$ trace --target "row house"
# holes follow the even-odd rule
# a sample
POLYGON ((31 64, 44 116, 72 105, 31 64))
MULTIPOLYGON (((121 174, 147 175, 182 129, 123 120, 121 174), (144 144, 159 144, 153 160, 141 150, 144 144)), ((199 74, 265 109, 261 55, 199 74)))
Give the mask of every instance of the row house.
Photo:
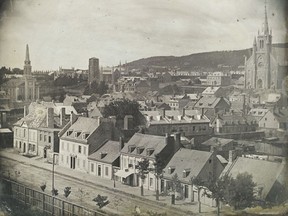
POLYGON ((194 106, 194 109, 198 109, 199 110, 203 109, 205 114, 210 120, 214 118, 215 117, 217 113, 226 112, 224 111, 229 111, 231 106, 229 100, 223 97, 207 96, 203 96, 198 100, 194 106))
POLYGON ((120 169, 115 174, 118 180, 125 184, 132 186, 141 186, 141 180, 138 175, 137 164, 144 159, 149 159, 149 167, 152 171, 147 174, 143 185, 145 189, 152 190, 156 191, 156 178, 153 171, 155 160, 155 155, 159 155, 160 158, 162 158, 164 164, 167 164, 169 160, 180 147, 180 134, 178 133, 174 134, 174 136, 169 135, 163 136, 159 136, 137 133, 122 147, 120 154, 120 169))
POLYGON ((167 133, 181 132, 182 135, 188 137, 193 137, 201 135, 207 135, 211 133, 209 125, 210 121, 203 113, 197 110, 190 110, 182 109, 181 111, 177 110, 166 110, 165 109, 158 111, 141 111, 143 118, 143 123, 148 134, 159 135, 164 135, 167 133))
POLYGON ((281 109, 275 108, 272 110, 267 111, 263 117, 259 120, 259 126, 260 128, 271 129, 275 129, 284 130, 284 131, 288 129, 288 110, 287 108, 281 109))
POLYGON ((24 117, 15 123, 13 128, 14 132, 14 148, 20 151, 20 153, 37 156, 37 155, 48 159, 52 157, 53 152, 59 152, 59 142, 58 133, 65 124, 69 121, 70 115, 66 115, 65 108, 62 108, 58 114, 53 103, 44 103, 32 102, 29 107, 29 112, 30 113, 26 114, 26 107, 24 107, 24 117))
POLYGON ((258 124, 256 120, 253 116, 245 115, 247 116, 238 113, 234 113, 233 111, 228 113, 219 114, 211 121, 211 125, 214 129, 214 133, 216 134, 220 134, 227 133, 225 134, 233 133, 237 133, 254 132, 258 128, 258 124))
MULTIPOLYGON (((196 187, 190 182, 193 180, 199 180, 203 181, 203 186, 207 185, 211 182, 215 181, 220 175, 224 168, 214 152, 213 153, 209 152, 180 148, 173 156, 165 168, 163 173, 163 177, 161 181, 161 192, 167 193, 172 192, 173 185, 173 179, 177 175, 182 187, 181 191, 177 191, 178 193, 178 197, 183 199, 187 201, 192 201, 197 200, 197 196, 198 192, 196 187)), ((208 197, 201 196, 202 203, 208 204, 212 205, 212 200, 206 198, 208 197)))
POLYGON ((114 118, 104 119, 100 118, 96 118, 78 117, 76 116, 70 119, 72 120, 59 132, 60 141, 59 152, 59 165, 67 168, 85 172, 89 172, 88 157, 100 148, 104 144, 109 140, 115 141, 121 136, 121 132, 114 126, 116 122, 114 118))
POLYGON ((103 178, 112 180, 113 178, 114 180, 114 175, 115 171, 120 169, 120 153, 121 149, 124 145, 124 142, 121 136, 118 143, 118 141, 113 141, 109 140, 102 146, 97 150, 95 152, 88 156, 88 167, 89 171, 88 172, 93 175, 103 178))
POLYGON ((229 74, 221 72, 213 72, 213 73, 207 76, 207 85, 214 86, 227 86, 231 85, 231 76, 229 74))

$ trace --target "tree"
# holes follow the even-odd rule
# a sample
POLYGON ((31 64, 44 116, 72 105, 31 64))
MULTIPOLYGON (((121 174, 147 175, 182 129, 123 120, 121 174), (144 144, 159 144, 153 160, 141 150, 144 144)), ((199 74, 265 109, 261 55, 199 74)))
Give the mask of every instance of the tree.
POLYGON ((175 198, 176 196, 176 192, 178 192, 182 189, 181 187, 181 183, 177 174, 176 172, 172 177, 171 181, 172 185, 172 190, 174 193, 175 198))
POLYGON ((190 180, 192 187, 193 189, 193 185, 195 185, 197 189, 198 197, 198 210, 200 214, 201 212, 201 200, 200 198, 201 190, 205 188, 204 185, 204 181, 200 178, 195 178, 193 175, 190 180))
POLYGON ((206 189, 204 193, 208 198, 210 198, 215 199, 217 208, 217 215, 219 216, 220 214, 220 202, 228 201, 226 200, 229 199, 230 192, 232 188, 231 188, 232 186, 233 178, 227 175, 224 175, 224 176, 215 181, 210 182, 209 186, 208 187, 209 191, 208 193, 206 189))
POLYGON ((116 116, 117 120, 123 120, 126 115, 132 115, 134 120, 134 122, 137 126, 138 125, 140 124, 139 111, 139 103, 138 105, 137 101, 132 101, 128 99, 123 99, 121 100, 117 100, 112 102, 108 105, 105 106, 103 112, 103 116, 106 118, 110 116, 116 116))
POLYGON ((159 200, 159 179, 161 179, 162 178, 163 170, 165 167, 165 165, 159 154, 156 154, 155 157, 155 161, 153 165, 154 165, 154 174, 156 178, 156 200, 159 200))
POLYGON ((136 167, 137 171, 138 169, 138 174, 141 180, 141 196, 144 196, 144 189, 143 187, 144 181, 146 177, 146 176, 149 172, 149 160, 146 158, 145 158, 141 161, 139 161, 139 163, 136 167))
POLYGON ((97 94, 101 95, 106 94, 109 88, 107 84, 106 85, 105 81, 102 81, 99 83, 95 81, 94 81, 90 84, 92 85, 88 85, 85 87, 84 94, 86 95, 97 94))
POLYGON ((231 196, 230 203, 230 204, 234 206, 235 209, 250 207, 252 202, 255 199, 253 190, 256 185, 253 181, 253 177, 252 175, 247 173, 248 172, 244 172, 237 175, 235 180, 231 182, 233 183, 231 185, 232 190, 230 196, 231 196))

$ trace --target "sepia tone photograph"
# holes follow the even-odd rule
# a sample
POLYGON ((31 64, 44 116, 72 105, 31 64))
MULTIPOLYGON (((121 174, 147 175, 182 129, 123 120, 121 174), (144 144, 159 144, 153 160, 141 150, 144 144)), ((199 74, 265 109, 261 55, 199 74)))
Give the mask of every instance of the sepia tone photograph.
POLYGON ((288 215, 288 170, 287 166, 288 136, 288 0, 177 0, 16 0, 0 0, 0 216, 189 216, 288 215))

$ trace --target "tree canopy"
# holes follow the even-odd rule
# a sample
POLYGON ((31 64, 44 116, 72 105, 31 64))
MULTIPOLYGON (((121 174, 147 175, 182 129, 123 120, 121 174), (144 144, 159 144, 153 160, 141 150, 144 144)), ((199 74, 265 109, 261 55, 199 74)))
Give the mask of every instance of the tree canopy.
POLYGON ((128 99, 124 99, 120 100, 117 100, 112 102, 108 105, 105 106, 103 112, 103 116, 106 118, 110 116, 117 116, 115 117, 119 120, 123 120, 126 115, 132 115, 133 117, 133 121, 135 125, 139 125, 140 124, 140 120, 139 105, 137 102, 138 101, 132 101, 128 99))
POLYGON ((103 81, 102 81, 99 83, 95 81, 93 81, 90 86, 88 84, 86 87, 84 91, 84 94, 88 95, 95 94, 103 95, 103 94, 107 93, 108 89, 108 85, 103 81))

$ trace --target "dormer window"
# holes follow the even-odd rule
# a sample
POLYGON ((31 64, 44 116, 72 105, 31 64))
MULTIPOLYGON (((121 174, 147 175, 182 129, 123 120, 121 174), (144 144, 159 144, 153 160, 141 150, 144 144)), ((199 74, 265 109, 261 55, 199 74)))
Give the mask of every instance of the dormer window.
POLYGON ((67 131, 67 136, 70 136, 72 133, 72 131, 67 131))
POLYGON ((185 178, 189 175, 191 170, 189 169, 184 169, 183 172, 183 178, 185 178))
POLYGON ((107 154, 107 152, 101 152, 100 154, 100 158, 103 159, 107 154))
POLYGON ((199 103, 200 106, 204 105, 202 104, 204 103, 199 103))
POLYGON ((168 174, 172 174, 175 170, 175 167, 174 166, 170 166, 169 168, 168 166, 168 174))
POLYGON ((155 149, 147 149, 147 153, 146 151, 147 156, 151 156, 153 154, 154 150, 155 149))
POLYGON ((79 137, 81 133, 82 132, 75 132, 74 134, 75 138, 79 137))
POLYGON ((142 154, 143 150, 144 152, 144 147, 138 147, 137 150, 137 154, 142 154))
POLYGON ((89 133, 86 133, 82 134, 82 139, 87 139, 89 135, 89 133))
POLYGON ((132 153, 135 149, 137 147, 133 146, 129 146, 129 153, 132 153))
POLYGON ((208 103, 208 106, 212 106, 212 104, 210 103, 208 103))

